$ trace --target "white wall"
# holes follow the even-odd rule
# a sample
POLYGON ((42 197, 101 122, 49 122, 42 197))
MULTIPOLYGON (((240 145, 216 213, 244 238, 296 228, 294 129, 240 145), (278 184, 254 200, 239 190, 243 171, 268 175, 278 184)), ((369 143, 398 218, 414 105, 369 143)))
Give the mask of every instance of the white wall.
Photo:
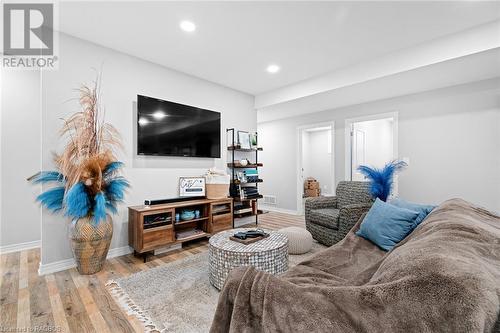
POLYGON ((29 184, 26 179, 38 171, 41 164, 40 141, 40 73, 36 71, 12 70, 1 69, 2 84, 1 93, 0 152, 1 159, 0 186, 1 195, 0 206, 0 247, 5 248, 16 244, 40 241, 40 209, 35 203, 35 198, 40 192, 40 187, 29 184))
MULTIPOLYGON (((60 119, 68 116, 79 109, 75 100, 67 101, 76 96, 74 90, 83 82, 90 82, 96 77, 92 68, 102 68, 102 82, 103 102, 106 112, 106 120, 112 124, 121 132, 126 150, 120 158, 126 163, 125 175, 130 181, 132 186, 126 199, 126 204, 121 207, 119 215, 114 218, 114 233, 111 248, 118 248, 128 245, 127 230, 127 206, 143 203, 144 199, 174 197, 178 195, 178 176, 200 175, 213 166, 223 167, 226 160, 226 151, 222 148, 222 159, 151 157, 140 157, 135 155, 135 131, 136 95, 141 94, 218 111, 222 112, 222 128, 233 127, 248 131, 256 129, 256 114, 253 108, 254 97, 193 77, 72 37, 60 35, 60 58, 59 71, 45 72, 42 79, 43 124, 42 131, 42 150, 43 169, 53 169, 51 151, 62 147, 57 132, 62 124, 60 119)), ((42 266, 72 257, 69 246, 66 228, 68 222, 66 218, 49 214, 44 211, 42 219, 42 266)), ((225 147, 226 133, 222 133, 222 147, 225 147)))
POLYGON ((337 182, 345 178, 345 119, 395 111, 399 112, 399 157, 410 157, 410 167, 399 176, 399 194, 406 199, 420 202, 437 204, 449 198, 460 197, 496 211, 500 211, 500 107, 500 78, 485 81, 390 99, 357 105, 291 118, 257 124, 263 149, 262 160, 265 166, 261 172, 265 181, 261 187, 263 195, 277 195, 278 207, 283 209, 296 210, 297 191, 293 185, 297 176, 296 157, 296 127, 327 121, 335 121, 335 177, 337 182))
POLYGON ((307 167, 304 172, 305 178, 310 177, 314 177, 320 184, 322 194, 332 194, 332 175, 333 171, 331 153, 331 149, 329 153, 329 142, 331 142, 331 130, 321 130, 319 131, 305 131, 305 135, 308 139, 303 142, 304 161, 307 167))

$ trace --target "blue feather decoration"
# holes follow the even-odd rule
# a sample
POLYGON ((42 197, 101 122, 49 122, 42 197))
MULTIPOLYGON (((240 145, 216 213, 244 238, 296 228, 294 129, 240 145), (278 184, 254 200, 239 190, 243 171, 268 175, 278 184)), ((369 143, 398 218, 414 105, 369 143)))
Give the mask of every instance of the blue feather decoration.
POLYGON ((32 177, 30 181, 35 184, 42 184, 50 182, 64 182, 64 177, 60 172, 54 171, 41 171, 36 175, 32 177))
POLYGON ((390 194, 392 190, 393 184, 393 178, 395 173, 405 168, 408 165, 402 161, 391 161, 385 165, 382 169, 362 165, 358 167, 358 171, 364 175, 370 182, 370 191, 373 197, 378 198, 383 201, 386 201, 390 194))
POLYGON ((122 201, 124 198, 125 192, 129 185, 128 181, 123 177, 116 177, 108 182, 104 190, 107 197, 109 201, 122 201))
POLYGON ((40 202, 46 208, 53 213, 60 211, 63 207, 63 202, 65 190, 64 186, 59 186, 61 187, 56 187, 48 190, 44 192, 37 196, 36 200, 40 202))
POLYGON ((66 210, 66 215, 75 218, 81 218, 87 216, 89 212, 91 207, 91 203, 89 199, 88 193, 86 191, 85 186, 81 181, 75 184, 67 191, 64 202, 66 210))
POLYGON ((114 214, 118 214, 117 203, 122 202, 124 199, 126 189, 130 186, 128 182, 124 177, 115 175, 125 164, 117 161, 108 164, 103 171, 102 191, 98 193, 92 198, 87 188, 83 182, 78 182, 66 191, 65 187, 66 183, 66 179, 63 174, 57 171, 42 171, 28 179, 35 184, 41 184, 55 182, 62 186, 50 189, 39 195, 37 199, 40 203, 50 211, 54 213, 63 210, 65 211, 65 215, 75 219, 92 216, 95 223, 98 223, 106 218, 108 213, 114 214))
POLYGON ((116 207, 116 202, 111 202, 113 201, 106 200, 106 209, 112 214, 117 214, 118 212, 117 208, 116 207))
POLYGON ((97 224, 98 223, 102 220, 106 220, 106 201, 105 194, 102 192, 98 192, 100 193, 97 193, 94 199, 94 208, 93 210, 94 220, 97 224))
POLYGON ((108 164, 105 168, 102 173, 104 178, 110 177, 111 176, 120 169, 124 166, 124 163, 122 162, 116 161, 108 164))

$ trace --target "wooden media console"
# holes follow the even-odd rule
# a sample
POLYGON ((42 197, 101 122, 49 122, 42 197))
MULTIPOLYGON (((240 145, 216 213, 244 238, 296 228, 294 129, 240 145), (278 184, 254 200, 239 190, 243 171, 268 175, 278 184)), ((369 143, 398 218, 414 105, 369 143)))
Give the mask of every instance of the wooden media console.
POLYGON ((170 245, 177 244, 196 239, 207 237, 218 232, 233 228, 233 199, 229 198, 223 199, 200 199, 147 206, 145 205, 129 207, 129 245, 134 248, 135 253, 143 254, 170 245), (176 219, 176 214, 182 215, 184 210, 196 211, 200 212, 199 216, 188 220, 176 219))

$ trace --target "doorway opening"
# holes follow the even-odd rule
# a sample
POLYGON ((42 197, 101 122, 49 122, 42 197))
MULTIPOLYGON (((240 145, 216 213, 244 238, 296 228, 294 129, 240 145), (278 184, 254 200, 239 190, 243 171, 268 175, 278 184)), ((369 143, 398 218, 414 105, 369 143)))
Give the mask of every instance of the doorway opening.
POLYGON ((346 180, 361 181, 365 180, 364 176, 357 170, 360 165, 367 165, 373 167, 381 168, 389 162, 397 158, 398 154, 397 139, 397 128, 398 124, 397 113, 392 113, 346 120, 346 180))
POLYGON ((333 195, 335 191, 334 170, 334 122, 327 122, 325 123, 302 126, 298 128, 298 166, 297 189, 297 203, 298 211, 301 215, 304 210, 304 202, 306 197, 317 196, 326 196, 333 195), (306 189, 305 184, 309 180, 311 185, 306 189))

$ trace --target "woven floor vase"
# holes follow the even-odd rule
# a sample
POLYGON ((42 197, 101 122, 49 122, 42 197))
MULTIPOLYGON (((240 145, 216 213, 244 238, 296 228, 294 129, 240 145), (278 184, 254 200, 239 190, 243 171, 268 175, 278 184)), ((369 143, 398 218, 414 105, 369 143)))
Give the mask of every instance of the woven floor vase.
POLYGON ((85 275, 93 274, 99 272, 102 268, 108 252, 113 232, 113 224, 109 215, 106 220, 96 223, 90 218, 85 218, 74 220, 71 224, 69 232, 71 241, 71 246, 76 263, 78 272, 85 275))

